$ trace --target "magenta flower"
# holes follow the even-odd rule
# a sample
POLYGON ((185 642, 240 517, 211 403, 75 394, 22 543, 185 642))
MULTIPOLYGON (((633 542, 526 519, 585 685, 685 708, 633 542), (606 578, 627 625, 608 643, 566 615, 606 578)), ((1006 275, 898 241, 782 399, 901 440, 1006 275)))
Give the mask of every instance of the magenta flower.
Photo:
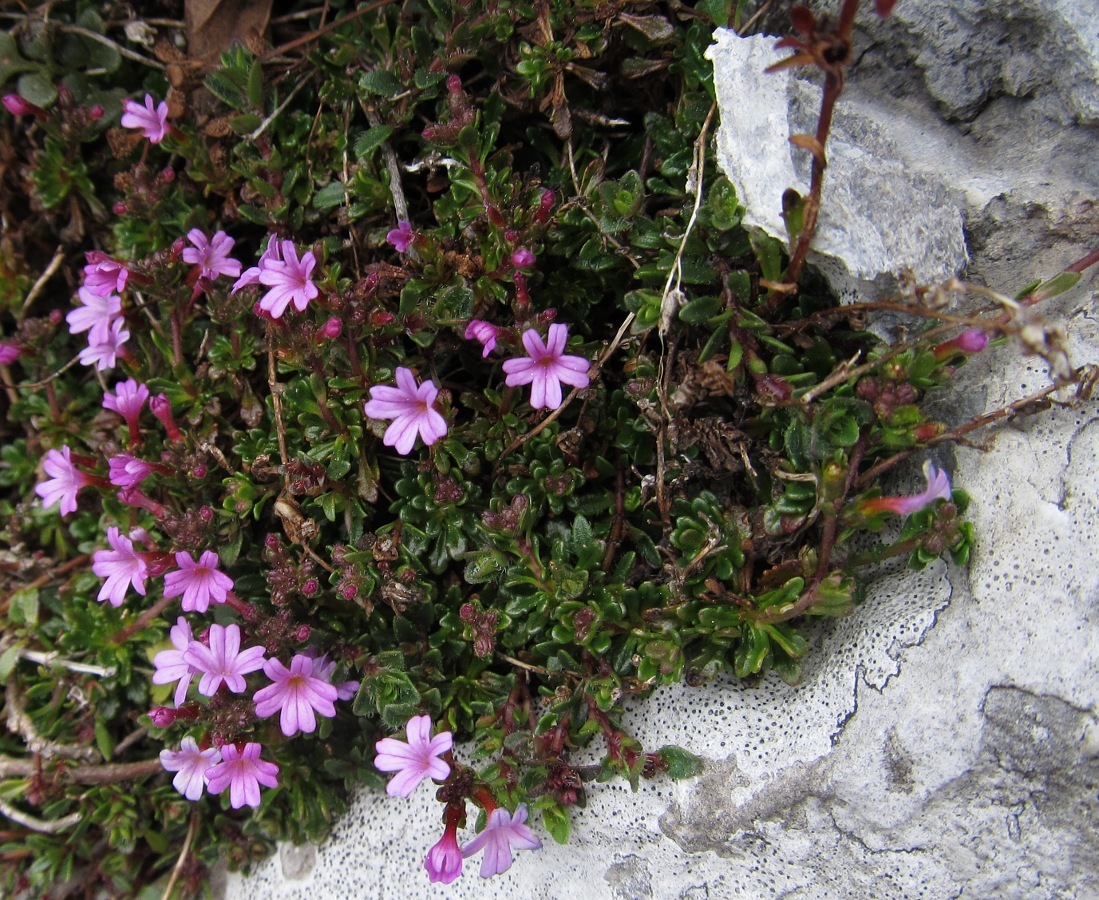
POLYGON ((120 293, 124 290, 130 273, 126 267, 120 262, 99 251, 88 251, 86 255, 87 263, 83 269, 84 279, 84 287, 92 294, 105 298, 113 293, 120 293))
POLYGON ((215 746, 200 751, 194 738, 186 735, 182 740, 179 751, 162 750, 159 755, 162 766, 167 771, 177 773, 172 782, 177 791, 191 801, 197 801, 202 795, 207 778, 205 774, 221 761, 221 754, 215 746))
POLYGON ((521 248, 512 253, 512 264, 517 268, 528 268, 534 265, 537 259, 534 253, 526 249, 521 248))
POLYGON ((461 873, 463 866, 463 856, 456 837, 457 827, 459 816, 451 816, 448 809, 444 833, 440 840, 429 850, 424 862, 424 866, 428 873, 431 882, 452 883, 461 873))
POLYGON ((262 748, 259 743, 247 742, 242 751, 234 744, 226 744, 221 751, 221 762, 206 772, 209 793, 216 794, 223 792, 226 787, 230 787, 230 803, 234 810, 244 805, 255 807, 260 804, 260 784, 272 788, 278 787, 279 766, 259 759, 262 748))
POLYGON ((415 238, 415 234, 412 229, 410 222, 404 221, 398 222, 398 227, 389 231, 386 236, 386 240, 390 244, 400 253, 407 253, 415 238))
POLYGON ((189 686, 195 674, 200 674, 199 670, 184 660, 185 653, 193 640, 192 630, 186 619, 181 616, 177 618, 177 624, 170 629, 169 636, 175 649, 160 651, 153 658, 155 671, 151 681, 157 685, 177 682, 174 698, 174 702, 177 708, 185 702, 189 686))
POLYGON ((110 526, 107 533, 107 541, 113 549, 96 551, 93 555, 92 573, 106 579, 97 596, 99 603, 107 599, 113 607, 122 606, 129 584, 140 595, 146 595, 145 580, 148 576, 148 568, 143 554, 135 549, 131 538, 120 534, 118 528, 110 526))
POLYGON ((7 365, 13 362, 21 356, 21 349, 17 346, 11 343, 5 342, 0 342, 0 365, 7 365))
POLYGON ((499 331, 497 327, 486 321, 477 319, 472 319, 467 326, 464 336, 466 340, 476 340, 483 344, 483 359, 487 357, 495 347, 499 331))
POLYGON ((241 274, 241 262, 229 257, 236 240, 219 230, 210 240, 200 229, 191 229, 186 238, 195 246, 183 249, 182 256, 184 262, 200 266, 200 277, 213 281, 221 275, 236 278, 241 274))
POLYGON ((864 515, 874 515, 887 512, 905 516, 920 511, 938 499, 950 501, 952 497, 951 483, 947 474, 936 467, 932 461, 926 460, 922 468, 927 482, 927 488, 921 493, 907 497, 881 497, 860 501, 857 505, 858 511, 864 515))
POLYGON ((127 454, 118 454, 108 459, 109 479, 113 485, 123 488, 134 488, 152 473, 154 467, 149 463, 127 454))
POLYGON ((303 654, 295 654, 288 669, 277 659, 272 658, 264 664, 264 672, 272 680, 272 684, 256 692, 253 698, 256 703, 256 715, 262 719, 281 709, 280 728, 285 736, 290 737, 300 732, 311 733, 316 729, 315 712, 328 717, 335 717, 334 702, 337 698, 337 689, 327 681, 314 675, 314 660, 303 654))
POLYGON ((43 508, 48 509, 59 503, 61 516, 77 510, 77 494, 81 488, 92 483, 92 477, 77 469, 71 458, 71 449, 67 446, 63 446, 60 451, 53 449, 47 451, 43 460, 43 471, 50 478, 36 485, 35 492, 42 500, 43 508))
POLYGON ((12 93, 3 95, 2 100, 3 105, 8 112, 15 116, 30 115, 36 115, 43 112, 41 108, 29 102, 19 95, 12 93))
POLYGON ((260 299, 259 307, 278 320, 292 302, 297 311, 304 311, 309 301, 319 295, 319 289, 309 278, 316 265, 316 258, 312 251, 306 251, 299 260, 293 241, 282 241, 281 246, 281 258, 272 258, 260 269, 259 282, 271 289, 260 299))
POLYGON ((112 323, 121 315, 121 298, 113 294, 100 295, 87 287, 81 287, 78 291, 78 298, 82 304, 66 315, 70 333, 74 335, 89 330, 89 342, 101 341, 109 334, 112 323))
POLYGON ((984 330, 977 328, 972 328, 964 331, 954 338, 939 345, 932 350, 936 360, 942 361, 956 354, 970 354, 982 351, 990 341, 988 335, 984 330))
POLYGON ((251 267, 242 273, 231 289, 231 293, 235 293, 242 288, 249 285, 260 284, 260 276, 270 263, 274 261, 281 261, 281 252, 278 237, 274 234, 270 234, 266 247, 259 259, 257 266, 251 267))
POLYGON ((190 553, 184 551, 175 553, 175 560, 180 569, 166 573, 164 584, 164 597, 170 598, 182 595, 182 609, 187 612, 193 611, 204 613, 208 610, 210 602, 222 603, 226 602, 228 591, 232 590, 234 584, 233 579, 218 570, 219 559, 217 554, 211 551, 203 551, 199 561, 195 562, 190 553))
POLYGON ((100 371, 110 370, 117 365, 117 357, 130 334, 124 327, 123 319, 115 319, 106 334, 95 337, 96 333, 94 329, 89 336, 89 345, 78 353, 80 362, 85 365, 93 365, 100 371))
POLYGON ((447 731, 441 732, 431 739, 431 720, 427 714, 410 718, 406 726, 407 743, 393 738, 386 738, 376 742, 376 756, 374 764, 379 771, 399 773, 387 784, 387 794, 407 798, 424 779, 429 777, 439 781, 445 780, 450 774, 450 765, 438 757, 451 749, 453 742, 452 734, 447 731))
POLYGON ((479 873, 484 879, 509 870, 513 860, 511 848, 534 850, 542 847, 541 843, 526 825, 527 809, 524 804, 519 804, 513 817, 506 809, 497 808, 489 816, 485 829, 472 840, 463 850, 463 857, 468 858, 484 848, 484 855, 479 873))
POLYGON ((240 628, 235 623, 224 627, 213 623, 209 630, 209 648, 198 641, 192 641, 183 655, 184 660, 202 674, 199 685, 199 692, 206 696, 213 696, 223 682, 234 694, 246 691, 245 675, 263 668, 265 647, 256 645, 240 652, 240 628))
POLYGON ((165 429, 169 440, 176 442, 183 441, 183 436, 174 419, 171 409, 171 404, 164 393, 152 397, 149 403, 150 409, 156 418, 161 422, 165 429))
POLYGON ((123 127, 141 130, 144 136, 152 143, 160 143, 167 134, 170 128, 167 124, 168 106, 166 102, 162 101, 154 107, 154 100, 151 94, 146 93, 143 106, 128 98, 123 104, 124 110, 120 123, 123 127))
POLYGON ((548 340, 545 344, 534 329, 526 330, 521 339, 529 357, 507 360, 502 365, 507 374, 506 383, 511 387, 532 384, 530 405, 535 409, 547 408, 556 409, 562 404, 561 383, 583 389, 589 385, 587 373, 590 363, 584 358, 564 354, 568 338, 568 327, 561 324, 554 324, 549 327, 548 340))
POLYGON ((373 386, 370 390, 371 398, 364 406, 364 411, 367 416, 378 419, 394 419, 383 436, 383 445, 394 447, 397 453, 405 456, 411 451, 418 433, 428 447, 447 434, 447 422, 433 406, 439 390, 431 380, 417 386, 413 373, 408 368, 398 367, 395 373, 397 387, 385 386, 373 386))
POLYGON ((131 445, 141 443, 139 419, 143 407, 149 396, 149 391, 147 387, 131 378, 116 385, 114 393, 106 392, 102 403, 103 407, 119 414, 126 422, 128 428, 131 445))

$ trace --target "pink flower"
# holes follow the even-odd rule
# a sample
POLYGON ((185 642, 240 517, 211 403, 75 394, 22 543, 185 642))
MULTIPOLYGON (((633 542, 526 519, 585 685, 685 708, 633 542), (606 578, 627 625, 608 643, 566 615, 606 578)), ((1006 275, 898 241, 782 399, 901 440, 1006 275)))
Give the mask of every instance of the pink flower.
POLYGON ((210 240, 200 229, 191 229, 186 237, 195 247, 182 250, 183 261, 200 266, 200 277, 213 281, 222 274, 236 279, 241 273, 241 262, 229 257, 236 240, 219 230, 210 240))
POLYGON ((968 354, 980 352, 986 347, 989 342, 988 334, 983 330, 978 328, 972 328, 964 331, 954 338, 939 345, 932 350, 936 360, 942 361, 956 354, 968 354))
POLYGON ((115 319, 111 324, 107 333, 96 338, 94 328, 89 336, 89 346, 79 352, 79 361, 85 365, 94 365, 98 370, 103 371, 114 368, 117 364, 117 357, 123 346, 131 335, 124 327, 123 319, 115 319))
POLYGON ((234 583, 231 578, 218 570, 219 560, 217 554, 211 551, 204 551, 196 564, 189 552, 184 551, 175 553, 176 562, 180 569, 165 574, 164 589, 164 597, 169 598, 183 595, 182 608, 185 612, 194 611, 204 613, 208 610, 210 602, 224 603, 234 583))
POLYGON ((16 345, 6 342, 0 342, 0 365, 7 365, 13 362, 21 356, 21 349, 16 345))
POLYGON ((506 384, 513 387, 528 384, 532 385, 530 404, 535 409, 547 408, 556 409, 562 404, 561 382, 582 389, 589 385, 588 371, 589 362, 581 357, 564 355, 568 337, 568 328, 560 323, 549 326, 548 341, 544 344, 535 329, 528 329, 521 337, 529 358, 509 359, 502 365, 507 375, 506 384))
POLYGON ((120 293, 124 290, 129 274, 128 269, 120 262, 98 251, 90 251, 86 253, 87 265, 83 268, 84 280, 84 286, 90 293, 105 298, 113 293, 120 293))
POLYGON ((152 143, 160 143, 170 130, 167 124, 168 106, 166 102, 162 101, 154 107, 154 100, 151 94, 146 93, 143 106, 132 100, 128 99, 123 103, 124 111, 120 122, 123 127, 141 130, 144 136, 152 143))
POLYGON ((484 347, 482 357, 486 359, 495 347, 499 331, 497 327, 486 321, 477 319, 472 319, 467 326, 464 336, 467 340, 478 340, 484 347))
POLYGON ((3 105, 7 111, 13 115, 19 116, 26 115, 37 115, 43 112, 41 108, 31 103, 19 95, 12 93, 3 95, 2 100, 3 105))
POLYGON ((512 264, 517 268, 528 268, 534 265, 537 259, 534 253, 526 249, 521 248, 512 253, 512 264))
POLYGON ((159 755, 162 766, 167 771, 177 773, 172 782, 177 791, 191 801, 197 801, 202 795, 207 778, 205 774, 221 761, 221 754, 215 746, 200 751, 194 738, 190 736, 182 738, 180 751, 161 750, 159 755))
POLYGON ((256 703, 256 716, 264 718, 281 709, 280 728, 285 736, 290 737, 300 732, 311 733, 316 729, 315 712, 328 717, 335 717, 334 702, 337 698, 337 689, 327 681, 314 675, 314 660, 303 654, 295 654, 288 669, 277 659, 272 658, 264 664, 264 672, 272 680, 272 684, 256 692, 253 698, 256 703))
POLYGON ((134 488, 152 473, 153 466, 147 462, 136 458, 128 454, 117 454, 108 460, 110 482, 116 486, 124 488, 134 488))
POLYGON ((948 475, 936 467, 932 461, 926 460, 922 468, 927 482, 927 488, 921 493, 907 497, 880 497, 862 501, 857 504, 858 511, 864 515, 874 515, 887 512, 905 516, 920 511, 938 499, 950 501, 952 497, 952 489, 948 475))
POLYGON ((304 311, 309 301, 319 295, 319 289, 309 278, 316 265, 316 258, 312 251, 306 251, 299 260, 293 241, 282 241, 281 246, 281 259, 271 258, 260 271, 259 282, 271 289, 260 299, 259 306, 277 320, 292 302, 298 311, 304 311))
POLYGON ((140 595, 146 595, 145 580, 148 576, 148 567, 142 553, 134 549, 132 538, 121 535, 117 527, 109 526, 106 539, 113 549, 96 551, 93 555, 92 573, 106 579, 97 596, 99 603, 107 599, 113 607, 122 606, 129 584, 140 595))
MULTIPOLYGON (((314 677, 331 683, 333 674, 336 668, 336 660, 328 660, 327 655, 322 655, 314 660, 313 667, 313 673, 314 677)), ((335 686, 337 691, 337 700, 344 701, 351 699, 356 695, 361 685, 359 681, 350 680, 335 686)))
POLYGON ((108 335, 112 323, 121 313, 121 298, 113 294, 100 295, 87 287, 81 287, 78 291, 78 298, 82 305, 71 311, 66 316, 70 333, 74 335, 89 330, 89 342, 101 341, 108 335))
POLYGON ((259 758, 262 748, 259 743, 247 742, 242 751, 234 744, 226 744, 221 751, 222 761, 206 772, 209 793, 220 794, 226 787, 230 787, 230 803, 234 810, 244 805, 255 807, 260 804, 260 784, 272 788, 277 787, 279 767, 275 764, 263 761, 259 758))
POLYGON ((150 409, 156 418, 161 422, 165 429, 169 440, 176 442, 183 440, 183 436, 175 422, 171 409, 171 405, 166 395, 162 393, 150 398, 150 409))
POLYGON ((398 227, 389 231, 386 236, 386 240, 390 244, 400 253, 407 253, 415 238, 415 234, 412 229, 410 222, 404 221, 398 222, 398 227))
POLYGON ((451 816, 449 808, 444 833, 440 840, 428 851, 424 864, 431 882, 452 883, 461 873, 463 865, 463 855, 456 838, 457 826, 460 815, 451 816))
POLYGON ((91 477, 76 468, 71 459, 71 449, 67 446, 63 446, 60 451, 53 449, 46 452, 43 462, 43 471, 51 478, 36 485, 35 492, 42 500, 44 509, 48 509, 59 503, 61 516, 77 510, 77 496, 79 489, 92 483, 91 477))
POLYGON ((407 798, 424 779, 429 777, 439 781, 445 780, 450 774, 450 765, 438 757, 451 749, 453 742, 452 734, 446 730, 431 738, 431 721, 428 714, 410 718, 406 726, 407 743, 393 738, 386 738, 376 742, 376 756, 374 764, 379 771, 399 773, 387 784, 387 794, 407 798))
POLYGON ((242 693, 246 690, 245 675, 263 668, 265 648, 257 645, 240 652, 240 628, 235 623, 224 627, 213 623, 209 630, 209 648, 198 641, 191 641, 182 659, 203 674, 199 686, 199 692, 206 696, 214 696, 223 681, 233 693, 242 693))
POLYGON ((364 413, 371 418, 394 420, 384 434, 383 445, 394 447, 397 453, 406 455, 411 451, 418 433, 428 447, 447 434, 447 423, 440 413, 432 407, 439 392, 433 382, 427 381, 418 386, 410 369, 398 367, 395 373, 397 387, 385 386, 373 386, 370 390, 371 398, 364 406, 364 413))
POLYGON ((281 252, 277 235, 271 234, 268 238, 267 246, 258 261, 257 266, 251 267, 244 271, 232 287, 231 293, 235 293, 242 288, 249 285, 260 284, 260 275, 272 261, 281 261, 281 252))
POLYGON ((127 423, 131 445, 137 444, 141 442, 139 419, 143 407, 149 396, 149 390, 145 385, 137 382, 133 379, 129 379, 116 385, 114 393, 106 392, 102 403, 103 407, 119 414, 127 423))
POLYGON ((178 707, 185 702, 189 686, 194 675, 200 674, 199 670, 184 660, 184 655, 193 640, 192 630, 186 619, 181 616, 177 618, 177 624, 170 629, 169 636, 175 649, 160 651, 153 658, 155 671, 151 681, 157 685, 177 682, 173 703, 178 707))
POLYGON ((519 804, 513 817, 506 809, 497 808, 489 816, 485 829, 472 840, 463 850, 463 857, 468 858, 484 848, 484 855, 479 873, 484 879, 509 870, 513 860, 511 848, 534 850, 541 848, 541 843, 524 823, 527 817, 527 807, 523 804, 519 804))

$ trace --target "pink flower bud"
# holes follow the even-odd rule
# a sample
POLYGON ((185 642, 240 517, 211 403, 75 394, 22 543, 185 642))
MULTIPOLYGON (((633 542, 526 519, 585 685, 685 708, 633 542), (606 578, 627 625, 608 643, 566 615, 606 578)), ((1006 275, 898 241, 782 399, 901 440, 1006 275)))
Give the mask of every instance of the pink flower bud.
POLYGON ((330 340, 334 340, 340 336, 342 332, 342 321, 337 317, 332 317, 320 328, 320 334, 324 337, 330 340))
POLYGON ((99 104, 96 104, 89 109, 89 116, 92 121, 97 121, 102 118, 105 113, 103 106, 99 104))
POLYGON ((119 201, 114 203, 112 207, 112 211, 117 215, 122 215, 126 214, 128 207, 123 201, 119 201))
POLYGON ((521 248, 512 253, 512 262, 515 267, 520 268, 528 268, 534 265, 536 258, 535 254, 526 249, 521 248))
POLYGON ((453 94, 461 93, 462 88, 462 83, 460 77, 457 75, 450 75, 446 82, 448 91, 453 94))
POLYGON ((166 728, 171 725, 175 718, 174 710, 161 706, 153 709, 148 714, 154 726, 160 728, 166 728))
POLYGON ((34 115, 38 116, 44 114, 44 111, 39 107, 29 102, 19 95, 12 93, 3 96, 2 101, 5 108, 13 115, 21 116, 24 115, 34 115))

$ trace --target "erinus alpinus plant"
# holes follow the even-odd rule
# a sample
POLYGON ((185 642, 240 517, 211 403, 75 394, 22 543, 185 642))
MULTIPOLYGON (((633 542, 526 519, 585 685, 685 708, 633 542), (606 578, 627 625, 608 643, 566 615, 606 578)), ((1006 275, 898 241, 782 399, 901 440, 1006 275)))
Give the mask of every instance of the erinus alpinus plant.
POLYGON ((2 652, 7 730, 0 738, 0 874, 14 893, 199 891, 210 864, 248 865, 280 839, 323 839, 358 784, 400 795, 435 790, 441 831, 422 846, 430 880, 495 874, 568 837, 573 809, 604 780, 692 776, 698 764, 687 748, 653 746, 620 726, 621 703, 679 679, 696 685, 720 672, 798 680, 807 618, 851 615, 874 565, 897 556, 918 567, 944 554, 963 564, 971 547, 965 502, 932 450, 1024 405, 950 428, 925 413, 925 401, 991 339, 1009 338, 1050 360, 1058 385, 1079 380, 1049 330, 1035 329, 1022 312, 1073 282, 1094 258, 1013 300, 960 284, 910 285, 895 299, 840 308, 803 268, 819 208, 829 119, 843 85, 857 0, 831 22, 796 10, 793 62, 818 65, 825 83, 821 130, 800 142, 815 157, 813 193, 789 200, 790 246, 744 232, 736 195, 714 166, 715 102, 705 50, 715 25, 746 25, 752 4, 408 2, 286 6, 206 67, 172 2, 156 17, 87 2, 17 9, 1 35, 0 290, 4 395, 2 652), (908 310, 915 322, 906 341, 889 345, 864 328, 868 308, 908 310), (900 462, 926 476, 923 489, 883 490, 900 462))

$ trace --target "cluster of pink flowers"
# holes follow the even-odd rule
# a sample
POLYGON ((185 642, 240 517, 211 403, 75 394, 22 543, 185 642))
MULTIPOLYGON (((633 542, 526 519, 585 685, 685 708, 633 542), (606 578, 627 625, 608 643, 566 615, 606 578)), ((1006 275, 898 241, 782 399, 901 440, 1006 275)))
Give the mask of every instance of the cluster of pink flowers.
POLYGON ((258 284, 269 288, 258 303, 259 309, 274 319, 279 319, 291 304, 300 312, 305 310, 310 300, 318 297, 319 289, 311 278, 317 262, 314 252, 306 250, 299 258, 294 242, 287 240, 280 241, 273 233, 268 239, 266 247, 256 265, 244 271, 233 285, 232 294, 246 286, 258 284))
MULTIPOLYGON (((485 828, 462 849, 457 842, 457 828, 464 814, 463 806, 451 800, 446 807, 443 836, 428 852, 424 865, 432 882, 452 883, 461 873, 464 860, 484 850, 480 872, 481 877, 487 878, 507 871, 513 863, 512 849, 540 849, 541 843, 526 824, 527 808, 521 803, 513 814, 499 807, 490 810, 485 828)), ((376 742, 375 766, 381 771, 396 773, 387 786, 388 795, 406 798, 426 779, 442 782, 449 778, 452 770, 450 763, 440 757, 452 750, 454 736, 447 730, 432 737, 430 716, 414 716, 406 723, 406 740, 386 738, 376 742)))
POLYGON ((87 333, 88 344, 79 354, 80 363, 94 366, 101 371, 114 368, 117 364, 117 357, 131 334, 126 330, 122 314, 121 296, 114 292, 124 288, 128 274, 122 264, 100 253, 88 253, 88 264, 84 269, 85 283, 78 290, 79 306, 68 313, 66 319, 71 334, 87 333))

